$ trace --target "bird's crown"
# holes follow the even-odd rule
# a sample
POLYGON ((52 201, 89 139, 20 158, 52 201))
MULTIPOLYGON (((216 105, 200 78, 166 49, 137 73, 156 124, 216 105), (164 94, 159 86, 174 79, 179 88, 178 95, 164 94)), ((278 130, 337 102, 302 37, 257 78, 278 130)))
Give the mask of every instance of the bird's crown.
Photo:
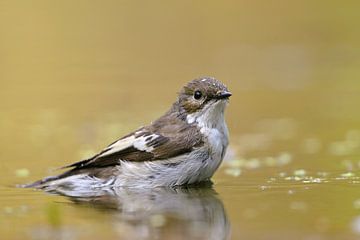
POLYGON ((227 100, 231 95, 226 86, 222 83, 216 79, 212 77, 203 77, 191 81, 184 86, 179 94, 178 102, 183 109, 188 113, 192 113, 203 108, 207 103, 222 100, 227 100))

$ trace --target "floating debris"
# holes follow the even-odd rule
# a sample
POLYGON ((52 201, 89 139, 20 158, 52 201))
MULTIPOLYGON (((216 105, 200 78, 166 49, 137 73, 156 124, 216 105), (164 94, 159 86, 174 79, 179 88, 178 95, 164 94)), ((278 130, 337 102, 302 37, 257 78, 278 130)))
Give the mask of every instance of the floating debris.
POLYGON ((232 160, 226 161, 225 164, 231 168, 250 169, 256 169, 262 167, 271 167, 282 166, 286 165, 290 163, 292 159, 292 155, 290 153, 286 152, 281 152, 278 156, 274 157, 275 156, 269 156, 261 158, 253 158, 247 159, 243 158, 239 158, 232 160))
POLYGON ((299 170, 295 170, 294 173, 295 176, 305 176, 306 175, 306 171, 303 169, 297 169, 299 170))
POLYGON ((230 175, 236 177, 240 176, 241 174, 241 169, 239 168, 229 168, 225 170, 225 174, 230 175))
POLYGON ((272 177, 266 182, 271 183, 280 183, 283 181, 292 181, 307 184, 316 184, 342 181, 353 184, 360 184, 360 176, 353 172, 337 173, 333 172, 335 173, 332 174, 328 172, 316 172, 315 174, 311 175, 304 169, 298 169, 294 171, 293 170, 293 175, 287 174, 286 172, 282 172, 277 175, 279 176, 274 178, 276 179, 275 181, 272 177))
POLYGON ((348 183, 351 183, 356 184, 360 179, 360 177, 358 176, 356 176, 356 174, 352 172, 346 172, 341 174, 336 177, 335 176, 335 180, 345 180, 350 182, 348 183))
POLYGON ((328 182, 328 180, 324 177, 320 177, 319 175, 315 177, 313 176, 309 176, 306 170, 302 169, 298 169, 293 172, 293 175, 288 175, 287 173, 283 172, 278 175, 284 180, 287 181, 295 181, 305 183, 321 183, 328 182))
POLYGON ((305 183, 320 183, 324 181, 320 178, 317 178, 309 177, 307 178, 301 182, 305 183))
POLYGON ((278 162, 276 158, 272 157, 266 157, 264 160, 264 164, 269 167, 274 167, 274 166, 278 165, 278 162))
POLYGON ((355 176, 355 174, 351 172, 346 172, 348 173, 344 173, 340 175, 341 177, 346 178, 350 178, 355 176))
POLYGON ((268 182, 275 182, 277 179, 273 177, 269 178, 268 182))
POLYGON ((288 176, 290 177, 286 177, 285 180, 290 180, 299 181, 303 180, 303 178, 298 176, 288 176))
POLYGON ((282 166, 285 165, 289 164, 290 163, 292 159, 292 155, 290 153, 286 152, 282 152, 277 158, 278 165, 282 166))
POLYGON ((260 167, 261 165, 260 160, 257 158, 254 158, 247 160, 245 163, 244 167, 248 169, 255 169, 260 167))
POLYGON ((316 174, 319 176, 324 177, 328 176, 330 174, 326 172, 317 172, 316 174))
POLYGON ((245 159, 236 159, 228 161, 225 163, 230 167, 235 167, 239 168, 244 166, 245 159))
POLYGON ((323 180, 320 178, 314 178, 312 182, 315 183, 321 183, 323 180))
POLYGON ((30 175, 30 171, 29 170, 25 168, 20 168, 22 169, 17 169, 15 172, 16 177, 23 178, 28 177, 30 175))

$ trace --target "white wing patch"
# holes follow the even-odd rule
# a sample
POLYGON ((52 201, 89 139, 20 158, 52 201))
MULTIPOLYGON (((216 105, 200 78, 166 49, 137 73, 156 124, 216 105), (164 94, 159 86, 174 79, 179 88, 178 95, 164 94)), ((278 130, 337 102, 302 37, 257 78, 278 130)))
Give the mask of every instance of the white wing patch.
POLYGON ((97 157, 101 157, 113 154, 114 153, 118 152, 130 147, 134 147, 140 151, 152 152, 155 148, 151 146, 149 148, 148 143, 159 137, 159 135, 155 134, 141 136, 136 138, 136 134, 140 134, 142 132, 136 132, 135 134, 123 139, 117 141, 111 145, 106 148, 107 151, 97 157))
POLYGON ((154 148, 153 146, 147 146, 149 142, 150 142, 160 136, 155 134, 154 134, 150 134, 152 135, 142 136, 136 139, 133 145, 136 148, 141 151, 151 152, 155 149, 154 148))
POLYGON ((120 140, 107 147, 105 150, 110 149, 99 156, 100 157, 106 156, 125 149, 130 147, 133 146, 135 140, 135 136, 133 135, 126 138, 120 140))

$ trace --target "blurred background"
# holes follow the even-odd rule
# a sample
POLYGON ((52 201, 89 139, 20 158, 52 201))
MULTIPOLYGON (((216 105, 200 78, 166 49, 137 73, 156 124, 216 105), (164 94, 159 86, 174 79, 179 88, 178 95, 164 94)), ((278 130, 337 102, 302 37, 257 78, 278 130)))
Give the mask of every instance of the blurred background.
MULTIPOLYGON (((292 209, 309 212, 294 222, 273 221, 274 212, 266 210, 261 222, 256 218, 262 211, 253 206, 254 202, 273 202, 266 208, 281 210, 281 195, 241 197, 246 191, 237 192, 245 183, 257 187, 265 187, 276 180, 295 182, 301 178, 301 183, 351 178, 352 184, 357 184, 356 172, 360 166, 360 28, 359 1, 183 1, 42 1, 0 0, 0 179, 0 184, 9 185, 32 181, 45 175, 52 174, 51 170, 89 156, 128 132, 149 123, 168 109, 182 86, 187 82, 200 76, 213 76, 225 83, 233 94, 226 115, 231 137, 231 143, 224 165, 215 176, 215 187, 229 212, 232 225, 249 224, 241 232, 235 227, 233 237, 262 237, 257 234, 260 227, 271 226, 273 236, 286 238, 292 235, 291 227, 318 233, 317 237, 326 236, 352 238, 360 232, 360 223, 352 230, 352 219, 357 216, 360 203, 353 205, 360 194, 356 188, 340 188, 338 196, 346 197, 346 211, 340 207, 339 198, 331 195, 326 187, 316 200, 327 199, 335 210, 316 214, 311 207, 311 194, 305 195, 290 208, 288 217, 292 217, 292 209), (282 232, 281 223, 288 227, 286 233, 282 232), (249 219, 257 219, 257 223, 249 223, 249 219), (248 207, 242 208, 239 202, 248 207)), ((2 201, 5 211, 23 205, 17 190, 4 190, 3 194, 9 194, 2 201)), ((2 231, 9 239, 24 236, 4 227, 12 224, 12 220, 0 220, 0 224, 4 223, 2 231)), ((47 203, 53 201, 44 196, 37 196, 36 202, 47 203)), ((28 222, 36 218, 35 211, 27 214, 28 222)), ((286 184, 286 193, 292 189, 286 184)))

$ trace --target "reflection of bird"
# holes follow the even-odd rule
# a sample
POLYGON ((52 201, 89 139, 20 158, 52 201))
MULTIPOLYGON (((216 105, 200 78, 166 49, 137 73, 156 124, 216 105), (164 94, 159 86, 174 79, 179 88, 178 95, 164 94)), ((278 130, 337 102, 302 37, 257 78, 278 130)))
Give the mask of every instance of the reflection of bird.
POLYGON ((230 224, 222 202, 217 196, 216 192, 209 186, 203 186, 199 187, 179 187, 173 188, 163 187, 159 187, 151 189, 127 188, 109 188, 100 193, 97 190, 84 192, 68 192, 69 196, 75 193, 76 197, 68 197, 72 202, 79 206, 86 207, 88 211, 93 208, 107 212, 104 214, 113 216, 110 222, 114 227, 114 232, 119 235, 119 239, 198 239, 215 240, 228 239, 230 231, 230 224))
POLYGON ((216 170, 223 159, 228 143, 228 132, 224 117, 224 111, 231 94, 223 84, 214 78, 207 77, 193 80, 183 87, 177 99, 168 112, 148 126, 139 129, 114 142, 98 154, 88 159, 66 166, 73 169, 54 177, 49 177, 27 186, 49 189, 55 188, 86 189, 92 187, 115 186, 142 187, 169 186, 189 184, 209 180, 216 170))

